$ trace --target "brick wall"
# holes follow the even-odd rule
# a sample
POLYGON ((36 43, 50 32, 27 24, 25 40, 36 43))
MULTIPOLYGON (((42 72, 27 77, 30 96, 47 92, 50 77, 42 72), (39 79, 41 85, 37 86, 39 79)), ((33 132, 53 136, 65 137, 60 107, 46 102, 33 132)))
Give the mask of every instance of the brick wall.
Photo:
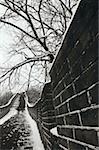
POLYGON ((55 145, 54 147, 56 147, 56 145, 55 140, 57 140, 57 138, 52 135, 51 136, 50 129, 56 126, 55 113, 55 111, 53 105, 52 96, 51 83, 47 83, 44 87, 44 88, 41 95, 41 99, 37 100, 39 101, 35 103, 33 107, 29 107, 28 105, 28 108, 29 112, 32 118, 36 121, 40 132, 41 138, 44 144, 45 150, 52 150, 53 144, 55 145))
POLYGON ((82 0, 80 3, 76 13, 68 30, 65 37, 61 48, 55 60, 51 69, 50 74, 52 81, 52 92, 54 108, 55 109, 56 121, 59 136, 58 140, 60 148, 58 149, 69 150, 94 150, 99 149, 98 144, 99 129, 98 124, 98 113, 99 107, 98 102, 99 104, 98 97, 98 35, 99 37, 98 30, 98 0, 82 0))

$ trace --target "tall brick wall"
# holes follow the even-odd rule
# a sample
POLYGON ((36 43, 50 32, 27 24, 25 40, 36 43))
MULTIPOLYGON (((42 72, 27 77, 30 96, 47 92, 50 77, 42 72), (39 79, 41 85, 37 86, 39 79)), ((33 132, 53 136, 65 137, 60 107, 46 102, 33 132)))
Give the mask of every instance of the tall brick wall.
POLYGON ((56 118, 56 122, 59 136, 58 139, 60 149, 65 150, 95 150, 99 149, 98 144, 99 129, 98 124, 98 113, 99 107, 98 102, 99 104, 98 97, 98 35, 99 37, 98 28, 98 0, 82 0, 80 3, 76 13, 64 39, 62 46, 55 60, 50 73, 52 81, 52 91, 53 101, 55 112, 56 118))

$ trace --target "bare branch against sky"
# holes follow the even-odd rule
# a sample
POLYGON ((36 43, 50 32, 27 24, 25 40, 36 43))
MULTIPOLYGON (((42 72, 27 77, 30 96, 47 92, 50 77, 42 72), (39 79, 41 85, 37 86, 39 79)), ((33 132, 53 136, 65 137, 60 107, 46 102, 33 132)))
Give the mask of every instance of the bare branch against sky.
POLYGON ((34 85, 40 85, 44 84, 45 79, 45 69, 49 68, 51 60, 56 53, 56 52, 59 48, 60 47, 63 36, 67 28, 68 23, 70 20, 78 0, 1 0, 0 3, 0 31, 5 33, 6 28, 9 32, 11 36, 11 33, 13 37, 9 36, 8 43, 12 43, 10 46, 10 54, 11 58, 7 63, 6 67, 4 66, 0 66, 0 82, 1 86, 4 82, 7 87, 9 85, 10 90, 18 88, 17 89, 19 90, 21 86, 21 88, 26 89, 25 90, 34 85))

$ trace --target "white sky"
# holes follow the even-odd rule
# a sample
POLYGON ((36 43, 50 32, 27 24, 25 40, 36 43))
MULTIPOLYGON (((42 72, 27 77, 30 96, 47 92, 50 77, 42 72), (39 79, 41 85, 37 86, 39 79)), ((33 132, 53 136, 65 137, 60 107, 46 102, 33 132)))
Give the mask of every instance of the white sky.
POLYGON ((9 28, 8 30, 6 26, 6 28, 4 27, 0 29, 0 64, 4 64, 4 63, 8 58, 8 53, 10 50, 10 44, 13 43, 13 36, 11 34, 9 28))
MULTIPOLYGON (((20 57, 16 56, 17 57, 13 57, 15 58, 11 60, 8 58, 10 58, 10 54, 9 53, 11 49, 10 50, 10 45, 13 44, 13 40, 14 36, 10 31, 10 29, 5 28, 1 28, 3 29, 0 29, 0 67, 6 66, 7 68, 9 65, 9 64, 13 66, 15 64, 16 64, 20 61, 20 57), (18 60, 19 58, 19 61, 18 60)), ((25 80, 29 79, 26 77, 26 70, 24 70, 23 75, 24 76, 27 78, 22 77, 24 78, 23 82, 22 83, 22 79, 20 85, 16 86, 16 87, 14 86, 12 90, 14 92, 23 92, 25 90, 22 85, 24 83, 25 79, 27 79, 25 80)), ((34 81, 34 88, 35 86, 35 85, 38 83, 34 81)), ((0 86, 0 91, 1 93, 2 89, 0 86)), ((38 74, 39 76, 39 71, 38 74)), ((35 78, 35 73, 34 76, 35 78)))
MULTIPOLYGON (((4 28, 0 28, 0 67, 4 65, 5 65, 5 61, 7 64, 7 61, 9 58, 8 52, 10 51, 10 46, 13 42, 14 35, 13 34, 12 32, 11 34, 11 29, 6 27, 2 27, 4 28)), ((2 10, 0 6, 0 15, 1 17, 2 10)), ((17 60, 16 58, 15 62, 17 60)), ((14 63, 10 64, 13 65, 13 64, 14 63)), ((54 0, 53 1, 54 3, 54 0)))
MULTIPOLYGON (((7 48, 9 44, 10 40, 10 39, 7 29, 5 31, 5 28, 0 28, 0 65, 6 60, 7 56, 8 49, 7 48)), ((3 11, 3 7, 0 7, 0 16, 1 16, 3 11)))
POLYGON ((6 55, 8 51, 7 46, 8 48, 9 42, 9 37, 7 33, 5 32, 7 31, 1 30, 0 31, 0 63, 3 63, 6 59, 6 55))

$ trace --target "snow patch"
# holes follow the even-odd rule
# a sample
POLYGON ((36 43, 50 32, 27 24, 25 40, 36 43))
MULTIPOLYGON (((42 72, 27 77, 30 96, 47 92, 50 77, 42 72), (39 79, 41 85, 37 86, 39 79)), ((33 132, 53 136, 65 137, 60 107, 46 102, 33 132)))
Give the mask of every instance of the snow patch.
POLYGON ((11 109, 4 117, 0 119, 0 125, 4 124, 4 123, 12 117, 17 114, 18 111, 14 108, 11 108, 11 109))
POLYGON ((33 146, 33 150, 44 150, 44 147, 40 137, 40 134, 37 126, 36 121, 34 121, 31 117, 28 112, 28 110, 26 110, 26 119, 29 123, 31 127, 32 134, 33 142, 34 143, 33 146))

